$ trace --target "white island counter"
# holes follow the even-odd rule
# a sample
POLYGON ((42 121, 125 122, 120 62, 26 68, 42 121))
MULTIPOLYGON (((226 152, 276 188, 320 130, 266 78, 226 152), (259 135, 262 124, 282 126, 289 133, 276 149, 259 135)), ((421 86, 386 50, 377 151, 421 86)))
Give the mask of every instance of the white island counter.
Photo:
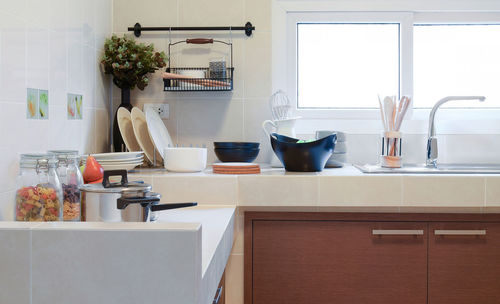
POLYGON ((121 304, 154 303, 187 303, 211 304, 231 251, 234 227, 234 208, 193 208, 164 211, 157 223, 38 223, 0 222, 0 303, 41 304, 117 303, 121 304))

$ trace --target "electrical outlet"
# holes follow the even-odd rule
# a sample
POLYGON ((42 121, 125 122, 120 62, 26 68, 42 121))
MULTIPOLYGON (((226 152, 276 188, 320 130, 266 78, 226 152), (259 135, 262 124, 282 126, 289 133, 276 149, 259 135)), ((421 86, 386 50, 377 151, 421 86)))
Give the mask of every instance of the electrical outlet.
POLYGON ((169 104, 165 103, 146 103, 145 105, 144 103, 143 109, 144 113, 148 108, 153 108, 159 115, 162 119, 169 119, 169 104))

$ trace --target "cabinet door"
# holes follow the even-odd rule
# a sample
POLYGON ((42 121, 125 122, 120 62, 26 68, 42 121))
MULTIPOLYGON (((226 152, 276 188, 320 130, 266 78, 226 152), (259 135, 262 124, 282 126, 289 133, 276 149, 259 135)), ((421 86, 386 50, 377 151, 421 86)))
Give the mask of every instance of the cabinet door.
POLYGON ((429 304, 440 304, 451 303, 456 304, 467 303, 496 304, 500 303, 500 224, 496 223, 431 223, 429 229, 429 304))
POLYGON ((253 221, 252 303, 257 304, 301 303, 370 304, 412 303, 425 304, 427 299, 427 223, 342 222, 326 221, 253 221))

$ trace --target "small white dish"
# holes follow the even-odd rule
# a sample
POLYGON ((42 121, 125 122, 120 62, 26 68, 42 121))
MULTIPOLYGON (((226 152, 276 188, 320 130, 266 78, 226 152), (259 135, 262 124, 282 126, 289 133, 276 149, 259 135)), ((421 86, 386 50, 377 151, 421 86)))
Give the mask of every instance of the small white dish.
POLYGON ((126 146, 129 151, 140 151, 141 149, 138 143, 134 133, 131 117, 131 114, 126 108, 122 107, 117 110, 117 120, 120 132, 126 146))
POLYGON ((135 107, 131 111, 131 116, 134 133, 138 142, 140 146, 151 163, 154 163, 156 158, 156 164, 161 164, 163 159, 160 153, 156 150, 149 134, 146 118, 143 112, 139 108, 135 107))
POLYGON ((168 171, 179 172, 198 172, 202 171, 206 168, 207 160, 207 148, 178 147, 176 148, 164 148, 164 166, 168 171))
POLYGON ((145 115, 149 134, 156 148, 161 154, 163 159, 164 157, 163 152, 165 148, 174 147, 173 142, 166 127, 158 113, 152 108, 147 108, 145 115))

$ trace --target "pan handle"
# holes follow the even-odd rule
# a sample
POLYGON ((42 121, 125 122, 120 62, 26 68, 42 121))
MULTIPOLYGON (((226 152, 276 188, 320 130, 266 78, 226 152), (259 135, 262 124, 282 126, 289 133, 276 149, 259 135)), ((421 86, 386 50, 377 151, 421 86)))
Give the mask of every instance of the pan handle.
POLYGON ((182 208, 189 207, 197 206, 197 202, 191 202, 187 203, 182 203, 166 204, 152 205, 151 207, 151 211, 158 211, 165 210, 182 208))
POLYGON ((151 204, 151 203, 160 201, 160 196, 158 195, 156 196, 136 197, 129 197, 127 198, 121 197, 117 199, 117 209, 122 210, 126 208, 129 204, 133 204, 140 203, 142 207, 144 207, 151 204))

